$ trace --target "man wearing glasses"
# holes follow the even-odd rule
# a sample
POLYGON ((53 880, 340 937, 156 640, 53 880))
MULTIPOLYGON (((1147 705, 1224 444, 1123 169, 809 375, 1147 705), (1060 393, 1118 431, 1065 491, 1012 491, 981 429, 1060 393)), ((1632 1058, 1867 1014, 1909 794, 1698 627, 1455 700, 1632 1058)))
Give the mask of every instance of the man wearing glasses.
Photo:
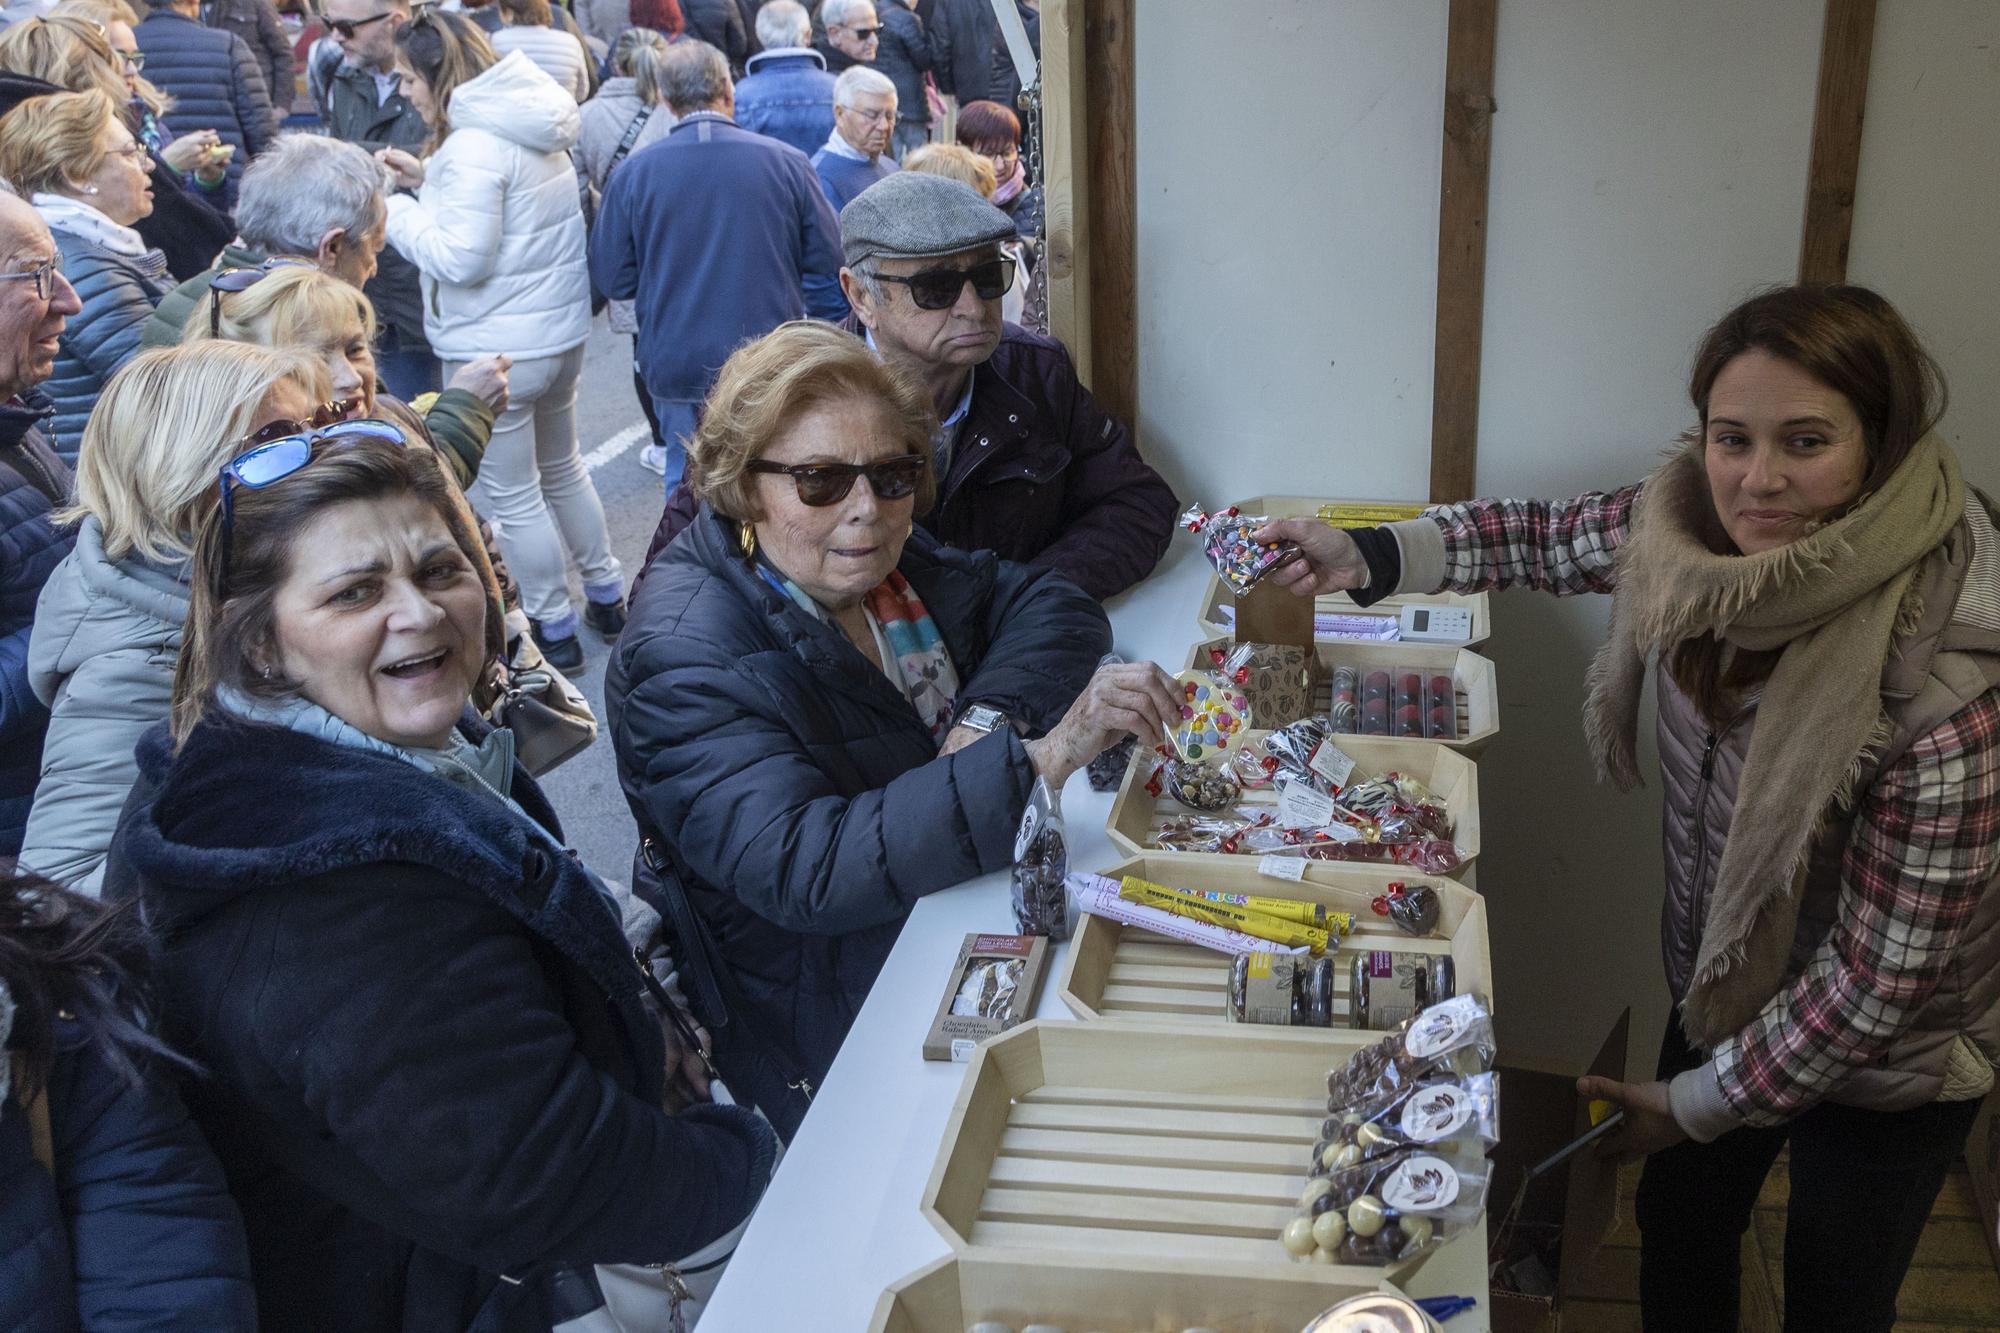
MULTIPOLYGON (((403 95, 395 68, 396 34, 411 18, 408 0, 324 0, 322 8, 330 39, 314 48, 312 82, 321 102, 321 116, 329 134, 373 153, 388 146, 420 155, 430 133, 416 107, 403 95)), ((441 367, 430 348, 423 328, 423 307, 417 268, 390 245, 380 252, 376 273, 363 289, 375 306, 381 326, 377 355, 379 376, 392 393, 407 401, 440 387, 441 367)))
MULTIPOLYGON (((893 175, 855 199, 841 214, 844 263, 839 279, 855 314, 852 326, 877 352, 929 387, 940 425, 933 442, 937 502, 915 521, 949 546, 993 550, 1005 559, 1054 568, 1101 601, 1148 575, 1167 549, 1179 508, 1170 487, 1140 456, 1127 429, 1096 406, 1061 343, 1002 322, 999 304, 1018 274, 999 247, 1015 235, 1011 221, 969 187, 939 176, 912 172, 893 175)), ((647 563, 697 511, 685 486, 672 494, 647 563)))
POLYGON ((41 586, 74 544, 74 530, 51 523, 50 511, 71 501, 71 475, 38 430, 55 406, 37 387, 50 376, 66 318, 80 312, 80 302, 59 268, 59 253, 47 226, 33 208, 13 194, 0 193, 0 544, 0 734, 7 738, 0 757, 0 858, 18 855, 38 772, 48 715, 27 680, 27 646, 41 586))
POLYGON ((829 71, 838 74, 856 65, 871 65, 877 57, 880 29, 872 0, 826 0, 819 13, 820 22, 824 25, 825 37, 821 50, 829 71))
POLYGON ((855 66, 842 73, 835 82, 834 105, 835 128, 825 144, 811 157, 812 165, 836 214, 872 184, 897 170, 897 163, 886 155, 896 122, 897 98, 895 87, 887 77, 865 66, 855 66))

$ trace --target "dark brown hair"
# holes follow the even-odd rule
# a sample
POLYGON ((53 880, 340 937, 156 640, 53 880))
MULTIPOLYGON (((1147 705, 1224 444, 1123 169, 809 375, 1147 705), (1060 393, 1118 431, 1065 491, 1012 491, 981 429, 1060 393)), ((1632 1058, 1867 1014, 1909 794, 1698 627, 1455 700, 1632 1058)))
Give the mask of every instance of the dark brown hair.
POLYGON ((262 670, 277 659, 275 601, 291 570, 295 541, 326 508, 349 501, 378 502, 410 495, 420 499, 442 518, 455 544, 481 578, 488 592, 486 647, 489 658, 497 654, 501 632, 497 585, 466 505, 433 451, 376 440, 320 442, 305 468, 266 487, 233 489, 230 546, 224 551, 222 506, 216 506, 198 532, 193 557, 190 609, 174 684, 172 719, 175 742, 183 741, 214 703, 217 692, 226 686, 254 698, 277 699, 297 692, 297 682, 262 670))
POLYGON ((499 8, 510 24, 548 27, 554 24, 553 14, 549 0, 498 0, 499 8))
POLYGON ((425 6, 395 33, 396 48, 404 61, 428 86, 436 120, 424 153, 435 153, 449 134, 449 102, 457 87, 492 68, 499 57, 483 32, 476 24, 458 14, 441 11, 434 6, 425 6))
POLYGON ((988 100, 977 100, 960 107, 954 135, 960 144, 981 152, 992 151, 1004 147, 1018 147, 1021 136, 1021 121, 1012 110, 1000 103, 988 100))

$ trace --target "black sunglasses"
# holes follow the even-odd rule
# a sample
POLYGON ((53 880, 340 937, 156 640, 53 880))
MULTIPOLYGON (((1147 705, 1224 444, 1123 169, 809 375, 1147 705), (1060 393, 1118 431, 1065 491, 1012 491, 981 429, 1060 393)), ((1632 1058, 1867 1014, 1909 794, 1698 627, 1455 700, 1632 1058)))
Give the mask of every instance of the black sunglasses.
MULTIPOLYGON (((255 446, 239 454, 220 469, 220 501, 222 525, 221 587, 227 590, 233 543, 233 493, 236 488, 263 489, 303 469, 314 457, 317 446, 323 443, 382 441, 408 447, 402 431, 391 422, 375 419, 344 421, 335 419, 332 423, 297 434, 297 422, 272 423, 286 428, 287 433, 275 439, 261 440, 270 427, 247 438, 255 446)), ((343 404, 324 404, 309 420, 315 420, 343 404)))
POLYGON ((212 338, 221 338, 220 325, 222 298, 224 294, 242 292, 257 284, 278 267, 313 267, 301 260, 279 257, 267 261, 264 265, 253 268, 238 268, 221 270, 210 279, 208 285, 211 296, 210 332, 212 338))
POLYGON ((840 502, 850 493, 856 479, 865 476, 876 497, 883 500, 899 500, 913 495, 929 466, 923 455, 912 454, 895 457, 869 464, 822 464, 788 465, 755 459, 746 466, 753 472, 791 476, 800 502, 810 507, 826 507, 840 502))
MULTIPOLYGON (((847 30, 859 40, 864 42, 876 39, 881 30, 880 26, 870 27, 849 26, 847 30)), ((833 25, 837 26, 846 26, 848 25, 833 25)))
POLYGON ((977 296, 983 300, 997 300, 1012 288, 1017 267, 1013 258, 1001 257, 976 264, 966 269, 944 268, 925 270, 909 276, 898 276, 875 271, 870 275, 877 280, 908 286, 913 303, 920 309, 937 310, 949 308, 956 303, 966 283, 970 281, 977 296))
POLYGON ((344 39, 352 39, 358 30, 388 18, 395 11, 384 11, 375 15, 359 20, 327 20, 327 27, 344 39))

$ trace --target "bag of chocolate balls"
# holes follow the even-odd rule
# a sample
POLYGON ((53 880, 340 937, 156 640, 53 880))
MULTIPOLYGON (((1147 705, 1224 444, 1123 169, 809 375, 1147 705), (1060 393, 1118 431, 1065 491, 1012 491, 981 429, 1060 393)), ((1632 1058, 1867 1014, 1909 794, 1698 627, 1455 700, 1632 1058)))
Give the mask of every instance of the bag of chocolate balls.
POLYGON ((1437 1145, 1435 1151, 1482 1156, 1499 1140, 1498 1082, 1493 1073, 1431 1077, 1359 1103, 1324 1119, 1308 1172, 1314 1178, 1332 1175, 1406 1147, 1437 1145))
POLYGON ((1451 1238, 1459 1229, 1476 1225, 1486 1210, 1492 1165, 1476 1153, 1441 1152, 1427 1145, 1404 1147, 1308 1183, 1300 1214, 1283 1229, 1279 1240, 1290 1255, 1303 1262, 1381 1266, 1402 1263, 1451 1238))
POLYGON ((1497 1052, 1490 1012, 1476 995, 1462 994, 1419 1011, 1378 1042, 1355 1053, 1342 1068, 1328 1073, 1328 1114, 1338 1116, 1361 1104, 1435 1078, 1489 1072, 1497 1052))
POLYGON ((1066 839, 1058 794, 1038 776, 1017 834, 1012 871, 1012 901, 1019 934, 1045 936, 1056 942, 1069 940, 1073 928, 1067 884, 1068 870, 1066 839))

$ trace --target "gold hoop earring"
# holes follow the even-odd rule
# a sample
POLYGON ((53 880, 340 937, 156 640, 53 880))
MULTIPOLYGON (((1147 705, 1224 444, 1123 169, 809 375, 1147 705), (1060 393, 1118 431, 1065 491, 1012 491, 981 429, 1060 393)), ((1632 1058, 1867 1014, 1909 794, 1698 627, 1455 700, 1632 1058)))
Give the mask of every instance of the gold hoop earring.
POLYGON ((754 526, 751 522, 744 520, 739 523, 739 543, 746 559, 754 557, 757 546, 756 534, 754 526))

